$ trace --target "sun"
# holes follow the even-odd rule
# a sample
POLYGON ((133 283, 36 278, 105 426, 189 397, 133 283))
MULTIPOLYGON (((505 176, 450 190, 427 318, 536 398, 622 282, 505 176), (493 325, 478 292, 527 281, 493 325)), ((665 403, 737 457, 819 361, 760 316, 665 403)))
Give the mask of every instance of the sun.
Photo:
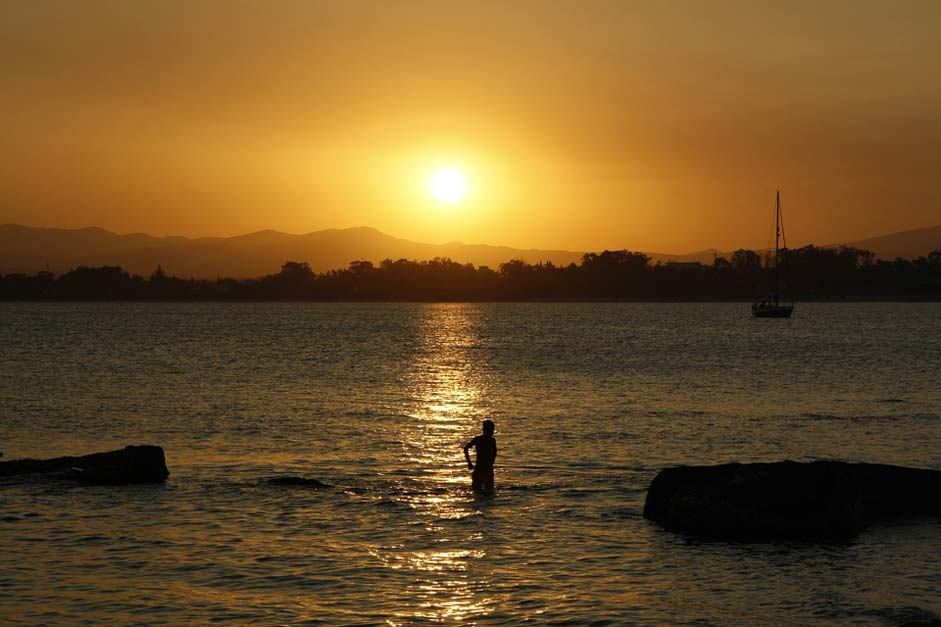
POLYGON ((460 202, 465 198, 467 191, 467 179, 461 170, 453 166, 443 166, 435 170, 428 179, 428 190, 432 197, 441 204, 452 205, 460 202))

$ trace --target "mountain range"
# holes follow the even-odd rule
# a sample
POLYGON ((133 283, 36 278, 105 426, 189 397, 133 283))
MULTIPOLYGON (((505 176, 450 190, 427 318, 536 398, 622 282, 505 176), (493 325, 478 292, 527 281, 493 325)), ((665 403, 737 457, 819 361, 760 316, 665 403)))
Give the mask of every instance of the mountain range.
MULTIPOLYGON (((0 274, 31 273, 46 269, 58 274, 79 266, 118 265, 133 273, 147 276, 160 264, 168 274, 184 277, 212 278, 219 277, 255 277, 276 272, 285 261, 306 261, 317 272, 346 267, 353 260, 367 260, 377 263, 386 258, 424 260, 438 257, 497 268, 501 263, 514 259, 532 263, 550 261, 561 266, 580 261, 583 253, 578 251, 526 249, 455 242, 443 244, 420 243, 394 237, 369 227, 324 230, 298 235, 268 230, 232 237, 187 238, 178 236, 156 237, 141 233, 121 235, 96 227, 77 229, 42 228, 8 224, 0 226, 0 274)), ((882 259, 915 258, 941 247, 941 225, 891 234, 846 244, 871 251, 882 259)), ((656 262, 698 262, 710 264, 716 255, 725 256, 730 254, 711 249, 687 254, 646 253, 656 262)))

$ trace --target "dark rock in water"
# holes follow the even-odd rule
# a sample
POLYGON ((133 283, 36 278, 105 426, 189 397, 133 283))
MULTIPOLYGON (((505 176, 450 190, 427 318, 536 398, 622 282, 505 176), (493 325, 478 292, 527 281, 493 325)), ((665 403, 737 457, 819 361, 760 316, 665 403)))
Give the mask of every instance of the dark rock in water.
POLYGON ((941 471, 909 468, 888 465, 826 461, 804 463, 782 462, 679 467, 662 470, 654 479, 647 494, 643 516, 663 524, 667 529, 708 536, 735 539, 814 537, 831 538, 854 536, 868 521, 893 517, 931 515, 941 516, 941 471))
POLYGON ((0 478, 19 477, 27 478, 37 476, 49 479, 59 479, 77 481, 84 484, 103 485, 121 485, 125 484, 159 482, 164 481, 169 475, 163 450, 160 446, 143 445, 139 446, 128 446, 123 449, 75 457, 63 457, 45 460, 27 459, 0 462, 0 478))
POLYGON ((904 607, 900 608, 885 608, 871 612, 880 618, 887 624, 899 627, 941 627, 941 616, 930 611, 915 607, 904 607))
POLYGON ((290 486, 305 487, 317 489, 327 489, 335 487, 316 479, 293 476, 283 476, 269 479, 267 483, 280 486, 290 486))

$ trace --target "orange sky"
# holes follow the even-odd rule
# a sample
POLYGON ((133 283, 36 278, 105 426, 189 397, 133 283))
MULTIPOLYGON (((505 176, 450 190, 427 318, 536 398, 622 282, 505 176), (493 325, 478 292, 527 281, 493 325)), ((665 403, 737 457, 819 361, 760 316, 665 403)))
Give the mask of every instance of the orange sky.
POLYGON ((229 235, 269 228, 295 233, 366 224, 398 236, 431 243, 457 240, 527 247, 579 249, 623 248, 668 252, 766 245, 775 188, 781 187, 790 244, 833 243, 941 223, 941 3, 864 1, 764 3, 754 2, 439 2, 191 1, 11 1, 0 4, 0 114, 3 124, 0 182, 0 223, 71 227, 96 225, 120 232, 196 235, 229 235), (453 210, 437 206, 425 190, 427 176, 439 164, 457 164, 469 178, 469 197, 453 210))

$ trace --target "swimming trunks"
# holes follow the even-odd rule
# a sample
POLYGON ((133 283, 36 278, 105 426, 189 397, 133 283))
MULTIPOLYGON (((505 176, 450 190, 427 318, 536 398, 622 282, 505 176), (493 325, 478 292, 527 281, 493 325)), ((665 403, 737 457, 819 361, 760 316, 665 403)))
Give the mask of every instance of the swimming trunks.
POLYGON ((492 466, 487 468, 482 468, 478 466, 473 470, 472 477, 472 486, 475 491, 489 491, 494 489, 494 470, 492 466))

